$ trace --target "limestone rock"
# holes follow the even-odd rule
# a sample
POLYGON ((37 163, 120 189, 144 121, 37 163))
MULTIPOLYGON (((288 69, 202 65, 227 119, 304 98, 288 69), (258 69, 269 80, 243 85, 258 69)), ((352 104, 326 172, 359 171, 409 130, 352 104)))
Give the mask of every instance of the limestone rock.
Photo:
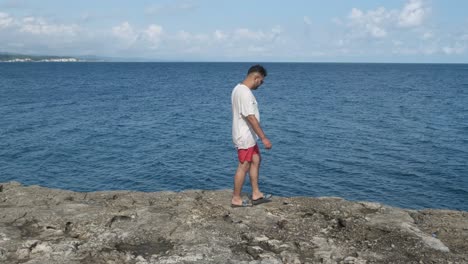
POLYGON ((120 263, 141 264, 164 263, 247 263, 251 264, 272 263, 328 263, 351 264, 382 263, 468 263, 468 212, 441 210, 406 210, 369 202, 351 202, 335 197, 312 198, 300 197, 274 197, 273 202, 248 208, 230 208, 231 190, 211 191, 194 190, 182 192, 165 192, 149 193, 125 191, 82 193, 31 186, 27 187, 15 182, 0 183, 0 259, 0 263, 82 263, 89 264, 120 263))

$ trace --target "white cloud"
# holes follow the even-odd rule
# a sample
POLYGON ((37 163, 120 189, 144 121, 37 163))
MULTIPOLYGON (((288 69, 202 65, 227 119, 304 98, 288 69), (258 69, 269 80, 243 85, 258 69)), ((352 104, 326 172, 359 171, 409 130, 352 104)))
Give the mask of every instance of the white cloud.
POLYGON ((276 26, 272 28, 271 31, 274 35, 276 37, 283 33, 283 29, 279 26, 276 26))
POLYGON ((269 51, 264 47, 256 46, 252 46, 252 45, 248 47, 247 50, 250 53, 265 53, 269 51))
POLYGON ((422 53, 426 55, 431 55, 436 54, 438 50, 437 47, 431 46, 427 47, 426 47, 422 49, 422 53))
POLYGON ((164 33, 163 30, 162 26, 158 25, 152 24, 144 31, 144 34, 147 40, 149 40, 154 46, 152 47, 156 47, 159 43, 161 40, 164 33))
POLYGON ((266 42, 275 41, 283 32, 282 28, 279 26, 274 26, 269 32, 265 32, 261 30, 257 31, 253 31, 249 29, 245 28, 240 28, 234 31, 234 38, 237 40, 246 40, 262 42, 266 42))
POLYGON ((175 36, 171 38, 172 40, 185 42, 187 44, 195 44, 195 42, 207 45, 208 44, 213 40, 216 39, 216 35, 198 34, 191 33, 184 30, 178 32, 175 36))
POLYGON ((119 25, 112 28, 112 31, 113 35, 123 40, 128 44, 132 44, 136 41, 137 37, 137 35, 133 29, 129 22, 125 21, 119 25))
POLYGON ((361 19, 364 15, 364 13, 360 10, 356 8, 352 8, 352 9, 349 15, 349 18, 353 20, 357 19, 361 19))
POLYGON ((0 30, 3 29, 9 28, 13 31, 18 33, 22 33, 27 35, 42 36, 48 36, 46 37, 55 36, 65 36, 69 37, 72 36, 76 36, 83 30, 78 25, 72 24, 66 24, 50 23, 47 19, 40 17, 35 17, 31 16, 22 18, 16 18, 9 15, 9 14, 0 12, 0 30))
POLYGON ((352 9, 348 17, 350 21, 349 26, 355 30, 355 35, 361 35, 365 36, 369 35, 375 38, 382 38, 387 36, 387 32, 386 28, 394 15, 395 11, 387 11, 384 7, 380 7, 377 9, 364 12, 359 9, 355 8, 352 9))
POLYGON ((214 38, 218 41, 223 41, 227 39, 228 37, 229 36, 222 31, 220 30, 215 30, 214 34, 214 38))
POLYGON ((427 59, 430 56, 453 55, 459 55, 468 53, 468 42, 460 37, 461 34, 455 35, 445 32, 439 32, 428 22, 431 14, 431 7, 428 1, 424 0, 408 0, 398 9, 387 9, 383 7, 368 10, 360 9, 357 7, 351 9, 346 18, 334 19, 333 21, 335 25, 344 29, 343 33, 331 37, 333 41, 339 38, 340 42, 332 41, 333 47, 337 48, 329 53, 340 53, 340 49, 345 49, 353 54, 360 54, 368 56, 387 54, 391 53, 403 56, 422 56, 427 59))
POLYGON ((79 32, 80 28, 76 25, 53 24, 49 23, 43 18, 27 17, 22 20, 20 27, 20 32, 29 33, 35 35, 69 35, 74 36, 79 32))
POLYGON ((433 38, 434 36, 432 32, 426 32, 422 35, 422 39, 427 40, 433 38))
MULTIPOLYGON (((98 42, 93 36, 92 32, 75 24, 66 24, 54 21, 43 17, 29 16, 25 17, 15 16, 10 16, 8 20, 8 28, 0 32, 0 49, 12 52, 20 53, 53 54, 61 55, 62 54, 80 54, 85 48, 85 46, 93 44, 103 46, 103 42, 98 42)), ((7 17, 2 15, 2 21, 7 17)), ((104 40, 103 36, 100 40, 104 40)), ((4 26, 6 23, 2 23, 4 26)))
POLYGON ((244 28, 240 28, 236 30, 234 34, 236 39, 242 39, 257 40, 261 39, 264 34, 263 32, 256 32, 249 30, 251 29, 244 28))
POLYGON ((192 36, 192 34, 184 30, 179 31, 176 35, 176 39, 180 40, 184 42, 189 42, 191 40, 192 36))
POLYGON ((371 35, 377 38, 381 38, 386 36, 387 34, 386 30, 380 27, 373 25, 367 25, 366 28, 371 35))
POLYGON ((213 53, 214 49, 220 47, 220 43, 221 44, 225 43, 219 41, 216 36, 216 32, 224 38, 224 33, 216 31, 212 34, 196 33, 190 32, 185 30, 181 30, 173 34, 168 33, 164 35, 164 44, 162 48, 170 52, 176 53, 180 55, 181 53, 185 54, 189 54, 195 56, 199 56, 203 54, 213 53), (216 41, 217 45, 213 46, 216 41))
POLYGON ((332 18, 331 22, 335 24, 335 25, 342 26, 344 24, 342 20, 339 18, 335 17, 333 18, 332 18))
POLYGON ((134 29, 127 20, 119 25, 112 28, 112 34, 116 37, 123 41, 124 48, 128 49, 131 45, 138 49, 145 48, 154 49, 158 48, 164 36, 164 32, 163 27, 159 25, 153 24, 148 25, 146 29, 134 29))
POLYGON ((404 43, 402 41, 398 40, 394 40, 391 42, 395 45, 393 46, 402 46, 404 43))
POLYGON ((14 20, 9 14, 0 12, 0 30, 8 27, 12 25, 14 20))
POLYGON ((466 44, 463 44, 459 42, 457 42, 453 45, 449 46, 444 46, 442 49, 443 52, 448 55, 459 55, 465 53, 465 52, 467 48, 466 44))
POLYGON ((423 0, 409 0, 403 8, 399 16, 398 21, 399 26, 404 27, 416 27, 422 25, 422 24, 424 20, 427 16, 430 11, 430 9, 426 7, 425 6, 423 0))
MULTIPOLYGON (((401 33, 398 31, 408 28, 413 28, 422 26, 425 20, 428 16, 430 12, 430 8, 426 6, 424 0, 408 0, 401 10, 387 10, 383 7, 378 7, 377 9, 364 11, 353 7, 348 16, 349 23, 347 25, 352 31, 352 37, 357 38, 367 37, 369 36, 373 38, 384 38, 393 33, 401 33)), ((426 35, 427 39, 430 36, 426 35)), ((341 23, 335 23, 339 25, 341 23)))
POLYGON ((123 22, 121 25, 113 27, 112 30, 113 34, 118 37, 123 38, 128 38, 134 36, 133 28, 131 26, 128 22, 123 22))
POLYGON ((200 56, 205 56, 215 58, 229 57, 232 58, 239 58, 247 56, 252 53, 257 56, 273 56, 271 51, 282 45, 284 32, 281 26, 277 26, 273 27, 268 30, 253 30, 249 28, 241 28, 230 31, 225 31, 218 29, 208 33, 200 32, 202 33, 185 30, 180 30, 175 32, 165 31, 161 25, 152 24, 143 28, 132 27, 129 22, 124 22, 119 25, 112 28, 111 34, 122 41, 111 44, 119 50, 126 50, 127 54, 145 54, 145 56, 150 56, 156 54, 160 57, 161 54, 172 55, 179 58, 183 54, 188 54, 193 57, 200 56))
MULTIPOLYGON (((326 22, 315 21, 314 16, 300 16, 290 24, 285 24, 292 32, 285 32, 283 26, 275 26, 259 28, 241 26, 231 28, 231 24, 222 27, 211 25, 204 30, 197 31, 192 27, 172 30, 164 24, 137 24, 137 20, 118 21, 105 28, 101 28, 113 18, 107 17, 100 23, 94 23, 103 18, 91 13, 77 12, 74 17, 75 21, 85 21, 80 28, 75 24, 65 23, 52 18, 28 17, 0 12, 0 49, 40 53, 44 51, 50 54, 58 52, 74 54, 84 53, 108 56, 129 56, 166 59, 203 60, 207 59, 220 60, 278 59, 289 60, 339 59, 361 60, 390 57, 396 60, 405 56, 419 56, 427 60, 434 56, 455 58, 460 54, 468 54, 468 32, 462 28, 448 30, 439 25, 428 23, 431 13, 430 0, 404 0, 400 6, 395 8, 381 7, 367 9, 357 6, 351 9, 341 17, 330 16, 326 22)), ((148 14, 158 14, 158 21, 165 21, 166 16, 171 16, 171 22, 178 15, 185 14, 196 7, 193 1, 175 0, 171 1, 160 1, 161 4, 150 7, 146 10, 148 14)))

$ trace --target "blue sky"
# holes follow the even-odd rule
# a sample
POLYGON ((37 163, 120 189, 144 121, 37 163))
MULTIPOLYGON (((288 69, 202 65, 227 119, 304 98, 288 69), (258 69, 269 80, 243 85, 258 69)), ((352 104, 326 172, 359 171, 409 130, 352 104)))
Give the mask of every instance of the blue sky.
POLYGON ((196 61, 251 61, 328 62, 429 62, 468 63, 468 0, 394 0, 390 1, 350 0, 291 0, 287 1, 273 0, 243 0, 231 1, 209 0, 135 1, 113 0, 86 0, 74 1, 52 0, 0 0, 0 51, 31 54, 68 55, 76 56, 91 55, 126 58, 139 58, 151 60, 196 61))

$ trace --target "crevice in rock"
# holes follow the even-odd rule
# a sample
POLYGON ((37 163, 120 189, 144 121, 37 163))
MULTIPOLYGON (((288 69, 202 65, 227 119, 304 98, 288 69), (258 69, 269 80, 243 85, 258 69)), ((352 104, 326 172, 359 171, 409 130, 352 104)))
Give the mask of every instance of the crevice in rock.
POLYGON ((35 241, 35 242, 31 244, 28 248, 28 249, 30 252, 35 248, 36 248, 39 242, 40 241, 35 241))
POLYGON ((279 220, 276 224, 277 225, 279 229, 286 229, 286 225, 288 224, 288 221, 284 219, 283 220, 279 220))
POLYGON ((233 221, 229 214, 225 214, 223 217, 223 219, 224 221, 229 223, 233 223, 233 221))
POLYGON ((25 217, 28 213, 26 211, 23 215, 15 219, 11 222, 9 223, 12 225, 17 221, 25 217))
POLYGON ((72 229, 72 224, 74 223, 70 222, 66 222, 64 232, 65 234, 69 234, 72 229))
POLYGON ((178 225, 172 229, 169 234, 170 237, 173 235, 178 228, 179 226, 178 225))
POLYGON ((23 224, 16 227, 20 230, 22 238, 30 238, 38 236, 40 233, 37 220, 33 219, 34 220, 28 220, 23 224))
POLYGON ((118 215, 120 216, 116 216, 112 217, 112 218, 106 226, 108 227, 112 227, 112 225, 114 222, 123 221, 131 221, 132 219, 131 217, 123 215, 118 215))
POLYGON ((151 241, 143 243, 138 244, 120 243, 114 246, 118 252, 129 253, 134 256, 141 256, 145 258, 149 258, 153 255, 157 255, 161 256, 168 255, 170 251, 174 248, 174 244, 170 241, 163 238, 159 238, 155 241, 151 241))

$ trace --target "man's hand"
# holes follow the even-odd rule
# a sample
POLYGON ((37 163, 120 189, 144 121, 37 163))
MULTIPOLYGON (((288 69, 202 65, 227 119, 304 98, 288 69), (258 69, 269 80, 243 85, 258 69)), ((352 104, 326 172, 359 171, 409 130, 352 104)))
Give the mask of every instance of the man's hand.
POLYGON ((256 115, 250 115, 246 118, 249 123, 257 135, 262 141, 263 144, 266 149, 270 149, 272 148, 272 144, 269 139, 265 136, 265 134, 262 129, 260 125, 260 124, 255 116, 256 115))
POLYGON ((266 149, 270 149, 272 148, 272 144, 269 139, 265 137, 265 138, 262 139, 262 142, 264 146, 266 149))

